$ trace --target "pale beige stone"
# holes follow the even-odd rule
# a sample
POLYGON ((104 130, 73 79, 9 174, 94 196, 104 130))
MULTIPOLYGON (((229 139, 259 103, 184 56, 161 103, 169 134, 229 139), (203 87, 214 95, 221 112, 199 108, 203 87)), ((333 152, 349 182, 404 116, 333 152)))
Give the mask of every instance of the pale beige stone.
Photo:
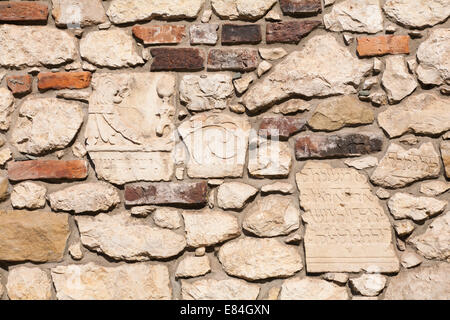
POLYGON ((205 23, 209 22, 211 18, 213 13, 211 9, 205 9, 203 13, 201 18, 201 22, 204 23, 205 23))
POLYGON ((372 156, 368 156, 360 158, 345 160, 344 163, 349 166, 357 169, 360 170, 369 168, 374 167, 378 164, 378 160, 376 157, 372 156))
POLYGON ((248 280, 259 280, 277 277, 287 277, 292 275, 303 268, 302 260, 298 248, 293 246, 286 245, 277 240, 272 238, 260 239, 246 237, 240 239, 228 242, 220 248, 218 256, 223 268, 227 274, 248 280))
POLYGON ((290 244, 297 245, 303 240, 303 236, 302 235, 300 232, 294 232, 287 236, 284 240, 285 243, 290 244))
POLYGON ((153 213, 156 209, 155 207, 149 206, 139 206, 137 207, 132 207, 130 212, 132 216, 143 218, 147 217, 149 214, 153 213))
POLYGON ((82 27, 104 23, 107 19, 101 0, 52 0, 52 14, 55 20, 56 26, 78 27, 82 27))
POLYGON ((259 53, 262 58, 266 60, 273 61, 278 60, 284 57, 288 54, 286 50, 284 48, 278 47, 276 48, 259 48, 259 53))
POLYGON ((287 142, 281 142, 277 140, 270 140, 263 138, 259 138, 253 147, 249 150, 248 171, 252 177, 260 178, 269 177, 286 177, 289 175, 292 165, 292 161, 291 148, 287 142))
POLYGON ((406 252, 401 255, 401 263, 404 268, 412 268, 417 266, 421 264, 422 263, 422 259, 420 256, 413 252, 406 252))
POLYGON ((269 289, 266 296, 264 300, 278 300, 279 295, 281 291, 281 287, 273 287, 269 289))
POLYGON ((14 208, 19 209, 24 209, 22 208, 30 209, 34 209, 41 208, 45 207, 46 201, 45 195, 47 191, 45 187, 39 184, 34 182, 27 181, 15 185, 13 190, 11 194, 11 204, 14 208))
POLYGON ((280 300, 348 300, 349 296, 345 287, 341 287, 327 281, 308 277, 306 278, 295 278, 284 281, 281 289, 280 300))
POLYGON ((246 110, 244 106, 242 104, 238 103, 234 103, 229 106, 230 110, 231 111, 238 114, 243 114, 246 110))
POLYGON ((253 205, 247 208, 243 222, 243 228, 255 235, 262 237, 271 237, 289 234, 300 227, 300 213, 298 207, 294 202, 292 198, 279 195, 269 195, 260 199, 253 205))
POLYGON ((105 267, 91 262, 83 265, 79 265, 57 266, 51 270, 52 276, 56 291, 56 295, 59 300, 170 300, 172 295, 169 276, 169 272, 166 266, 159 264, 155 265, 151 265, 143 263, 131 264, 125 264, 114 267, 105 267))
POLYGON ((175 256, 184 250, 186 244, 185 237, 170 230, 152 227, 144 221, 130 217, 126 212, 113 215, 109 214, 100 214, 95 217, 79 216, 76 220, 80 233, 82 244, 89 249, 106 255, 116 260, 139 261, 145 261, 154 258, 158 259, 163 258, 167 258, 175 256))
POLYGON ((74 260, 80 260, 82 259, 84 255, 81 248, 81 243, 79 242, 76 243, 71 245, 68 250, 69 252, 69 253, 74 260))
POLYGON ((280 9, 276 6, 275 6, 266 14, 265 19, 265 20, 270 21, 281 21, 282 19, 282 14, 280 9))
POLYGON ((399 262, 394 250, 391 224, 378 199, 372 193, 366 176, 354 169, 346 168, 333 168, 329 164, 318 162, 307 162, 302 170, 295 176, 300 193, 300 205, 305 211, 301 218, 306 222, 305 244, 307 272, 357 272, 371 268, 375 268, 381 272, 395 272, 399 270, 399 262))
POLYGON ((260 287, 254 284, 250 284, 243 280, 233 279, 228 279, 221 280, 209 279, 204 279, 191 282, 185 281, 181 281, 181 294, 183 300, 256 300, 260 291, 260 287))
POLYGON ((8 197, 9 193, 9 186, 8 179, 5 177, 0 177, 0 201, 4 200, 8 197))
POLYGON ((224 19, 228 19, 232 20, 239 19, 250 19, 255 20, 260 18, 266 14, 276 2, 276 0, 254 0, 250 1, 246 0, 212 0, 211 3, 212 7, 218 16, 224 19))
POLYGON ((181 227, 182 226, 181 215, 179 211, 179 210, 168 208, 157 208, 152 215, 154 221, 157 226, 164 228, 173 229, 177 229, 181 227))
POLYGON ((8 297, 12 300, 50 300, 52 295, 52 286, 50 278, 44 270, 36 267, 31 268, 27 267, 17 267, 9 270, 8 277, 8 281, 6 286, 8 297))
POLYGON ((276 183, 267 184, 261 187, 261 192, 264 193, 276 193, 287 194, 291 194, 294 192, 295 188, 292 184, 284 182, 274 182, 276 183))
POLYGON ((385 277, 379 274, 364 274, 356 278, 349 279, 349 285, 352 291, 360 295, 367 296, 375 296, 379 295, 386 285, 387 281, 385 277))
POLYGON ((233 80, 233 84, 237 92, 237 93, 242 94, 248 89, 250 85, 254 80, 255 79, 253 74, 251 73, 247 73, 243 75, 238 79, 233 80))
POLYGON ((345 285, 347 282, 349 278, 348 274, 344 273, 326 273, 321 277, 325 280, 333 282, 339 285, 345 285))
POLYGON ((263 61, 258 65, 257 72, 258 77, 260 77, 271 69, 273 65, 270 63, 266 61, 263 61))
POLYGON ((72 152, 75 157, 79 158, 83 158, 86 156, 87 152, 87 151, 84 145, 79 142, 76 142, 72 147, 72 152))
POLYGON ((388 99, 390 103, 395 103, 400 101, 410 94, 415 90, 418 85, 415 77, 408 72, 406 64, 403 55, 394 55, 386 57, 386 67, 381 78, 381 82, 387 93, 388 99))
POLYGON ((218 206, 223 209, 236 209, 240 210, 246 205, 249 199, 255 195, 259 191, 254 187, 245 183, 237 182, 226 182, 219 186, 217 194, 217 198, 218 206))
POLYGON ((5 148, 1 150, 0 151, 0 166, 4 166, 8 161, 12 160, 12 153, 10 149, 11 148, 5 148))
POLYGON ((417 197, 411 194, 402 192, 399 192, 392 196, 387 203, 389 209, 391 213, 395 219, 400 219, 409 218, 419 222, 443 212, 446 207, 447 202, 436 199, 429 197, 417 197))
POLYGON ((67 89, 69 90, 61 90, 56 93, 57 98, 62 98, 68 100, 74 100, 83 102, 87 103, 92 92, 85 90, 73 90, 67 89))
POLYGON ((403 136, 399 139, 399 143, 400 142, 403 144, 412 146, 418 144, 419 142, 418 138, 414 135, 412 134, 408 134, 404 136, 403 136))
POLYGON ((15 107, 14 106, 14 98, 11 92, 6 88, 0 88, 0 130, 1 130, 5 131, 9 129, 11 121, 11 116, 14 111, 15 107))
POLYGON ((390 193, 386 189, 380 188, 376 191, 376 195, 381 199, 388 199, 390 197, 390 193))
POLYGON ((209 259, 207 256, 202 256, 198 257, 194 256, 189 256, 181 260, 177 267, 175 274, 176 278, 183 278, 196 277, 204 275, 211 271, 209 259))
POLYGON ((415 224, 411 221, 407 219, 403 219, 405 220, 394 221, 394 223, 393 225, 396 232, 399 237, 405 237, 409 235, 413 232, 415 228, 415 224))
POLYGON ((311 109, 311 105, 307 101, 299 99, 291 99, 278 105, 272 108, 272 112, 276 113, 280 113, 284 115, 286 115, 295 114, 295 113, 308 111, 311 109))
POLYGON ((450 190, 450 183, 442 181, 432 180, 434 181, 425 182, 420 185, 420 192, 428 196, 437 196, 442 194, 449 190, 450 190))

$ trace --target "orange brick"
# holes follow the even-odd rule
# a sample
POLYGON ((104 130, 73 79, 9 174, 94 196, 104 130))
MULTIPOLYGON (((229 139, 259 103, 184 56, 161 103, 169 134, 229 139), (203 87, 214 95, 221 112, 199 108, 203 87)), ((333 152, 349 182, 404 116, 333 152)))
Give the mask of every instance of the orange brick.
POLYGON ((81 89, 89 87, 91 80, 91 72, 59 72, 53 73, 50 72, 46 73, 38 73, 38 86, 39 90, 44 90, 53 89, 57 90, 64 89, 81 89))
POLYGON ((406 35, 399 36, 395 35, 386 36, 382 36, 364 37, 358 37, 357 39, 358 43, 357 48, 358 55, 362 57, 369 56, 379 56, 387 54, 409 54, 409 41, 410 37, 406 35))
POLYGON ((181 25, 151 25, 147 26, 135 26, 131 29, 135 37, 143 41, 144 44, 175 44, 180 43, 185 36, 185 26, 181 25))
POLYGON ((12 23, 27 22, 47 22, 48 14, 48 7, 47 3, 39 1, 23 1, 19 2, 7 1, 2 1, 0 4, 0 22, 8 22, 12 23))
POLYGON ((31 92, 32 90, 32 77, 29 75, 12 75, 14 76, 9 76, 6 78, 7 84, 8 87, 15 96, 20 96, 25 95, 31 92))
POLYGON ((88 165, 87 161, 81 160, 72 160, 68 161, 58 160, 31 160, 29 161, 20 161, 10 162, 8 165, 8 178, 12 181, 35 180, 57 180, 61 179, 72 180, 78 180, 86 178, 88 173, 88 165))

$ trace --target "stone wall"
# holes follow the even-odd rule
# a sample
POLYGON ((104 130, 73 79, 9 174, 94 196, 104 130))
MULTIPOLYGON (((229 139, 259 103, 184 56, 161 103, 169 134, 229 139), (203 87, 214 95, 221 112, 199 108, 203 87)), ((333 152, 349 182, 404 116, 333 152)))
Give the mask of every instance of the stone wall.
POLYGON ((0 126, 1 134, 0 299, 450 299, 450 214, 447 207, 450 196, 450 42, 450 0, 171 0, 57 0, 49 1, 0 1, 0 126))

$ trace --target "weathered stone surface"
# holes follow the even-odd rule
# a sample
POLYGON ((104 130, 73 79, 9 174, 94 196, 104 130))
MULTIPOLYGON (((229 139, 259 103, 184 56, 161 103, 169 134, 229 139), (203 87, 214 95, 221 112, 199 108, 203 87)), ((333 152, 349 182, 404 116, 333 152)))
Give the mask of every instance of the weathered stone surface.
POLYGON ((322 279, 333 282, 339 285, 345 285, 347 282, 349 278, 348 274, 344 273, 326 273, 322 275, 322 279))
POLYGON ((402 220, 394 221, 394 223, 393 225, 396 232, 398 236, 402 238, 407 236, 411 234, 414 230, 415 229, 415 225, 412 221, 408 219, 406 219, 402 220))
POLYGON ((181 183, 165 182, 157 183, 143 183, 127 184, 125 187, 125 205, 140 205, 163 204, 173 204, 196 205, 204 205, 207 200, 207 184, 204 180, 203 182, 181 183))
POLYGON ((118 184, 137 181, 168 181, 173 174, 174 168, 172 153, 174 142, 175 86, 176 76, 163 73, 95 73, 92 80, 93 92, 89 101, 89 118, 85 134, 87 150, 95 165, 96 174, 99 179, 118 184))
POLYGON ((391 143, 387 150, 385 155, 380 161, 379 165, 372 174, 370 179, 374 184, 389 188, 400 188, 422 179, 438 177, 441 167, 439 156, 430 142, 422 144, 419 148, 414 148, 407 150, 395 143, 391 143))
POLYGON ((300 205, 305 211, 301 218, 306 222, 305 244, 307 272, 358 272, 362 270, 375 269, 379 272, 395 272, 399 270, 399 262, 394 250, 392 239, 391 224, 377 197, 373 195, 366 176, 354 169, 346 168, 333 168, 327 164, 319 162, 307 162, 302 170, 295 176, 300 193, 300 205))
POLYGON ((81 248, 81 243, 79 242, 76 243, 71 245, 68 249, 70 256, 75 260, 80 260, 82 259, 84 255, 81 248))
POLYGON ((277 137, 280 139, 287 140, 291 136, 301 131, 306 129, 306 120, 302 118, 298 117, 288 117, 284 116, 282 117, 267 117, 262 120, 260 124, 258 134, 268 138, 273 137, 277 137))
POLYGON ((295 114, 301 112, 309 111, 311 109, 311 105, 307 102, 305 100, 299 99, 291 99, 278 105, 272 108, 271 111, 276 114, 290 115, 295 114))
POLYGON ((266 41, 268 44, 275 43, 293 43, 297 44, 300 40, 311 32, 317 27, 321 25, 321 21, 313 20, 307 21, 287 21, 267 24, 266 29, 266 41))
POLYGON ((171 299, 172 293, 169 276, 169 272, 166 266, 159 264, 155 265, 151 265, 143 263, 131 264, 126 264, 115 267, 104 267, 91 262, 83 265, 78 265, 58 266, 52 269, 51 274, 56 291, 56 295, 59 300, 166 300, 171 299))
POLYGON ((272 64, 266 61, 263 61, 258 65, 257 72, 258 77, 260 77, 271 69, 273 66, 272 64))
POLYGON ((0 278, 0 299, 2 298, 3 294, 5 291, 3 284, 1 283, 2 279, 1 275, 0 278))
POLYGON ((284 281, 282 286, 280 296, 280 300, 348 300, 349 296, 345 287, 341 287, 324 280, 313 278, 295 278, 284 281))
POLYGON ((110 5, 107 14, 110 20, 115 24, 120 24, 139 21, 148 20, 155 18, 171 19, 186 18, 196 18, 204 4, 205 0, 192 0, 188 1, 182 0, 161 1, 157 0, 144 1, 140 0, 113 0, 110 5))
POLYGON ((319 104, 308 122, 308 124, 312 129, 317 130, 331 131, 338 130, 346 126, 354 126, 358 125, 369 124, 374 121, 374 114, 371 108, 362 102, 354 96, 345 96, 341 97, 331 98, 319 104))
POLYGON ((8 89, 4 88, 0 88, 0 130, 1 130, 5 131, 9 129, 11 121, 11 115, 15 109, 14 104, 14 98, 12 94, 8 89))
POLYGON ((68 215, 63 213, 40 212, 18 211, 0 211, 0 261, 8 261, 17 262, 22 261, 45 262, 54 262, 62 260, 66 246, 66 242, 70 233, 68 221, 68 215))
POLYGON ((66 90, 61 90, 56 92, 56 97, 58 98, 62 98, 68 100, 74 100, 83 102, 87 103, 91 94, 91 92, 87 90, 86 91, 80 90, 73 90, 70 89, 66 90))
POLYGON ((198 71, 204 69, 204 55, 202 49, 190 48, 155 48, 150 50, 153 57, 153 60, 150 69, 152 71, 198 71))
POLYGON ((294 193, 294 187, 292 184, 284 182, 276 182, 271 184, 267 184, 261 187, 261 192, 265 194, 270 193, 290 194, 294 193))
POLYGON ((387 204, 391 213, 395 219, 399 219, 410 218, 416 221, 422 221, 428 218, 428 217, 432 217, 444 211, 444 210, 448 202, 439 200, 429 197, 416 197, 413 195, 407 193, 399 192, 390 198, 387 204))
POLYGON ((235 48, 231 49, 210 49, 208 56, 208 63, 207 67, 209 71, 238 71, 243 72, 252 71, 256 69, 258 65, 258 52, 256 49, 240 48, 235 48))
POLYGON ((203 113, 194 116, 184 122, 178 127, 178 131, 189 152, 189 157, 187 165, 188 176, 192 178, 212 178, 235 177, 241 177, 243 173, 248 145, 248 140, 251 127, 247 119, 236 115, 221 113, 203 113))
POLYGON ((115 207, 120 201, 119 195, 116 189, 107 183, 101 182, 90 182, 71 186, 59 191, 48 194, 48 198, 51 208, 56 211, 65 211, 77 213, 82 213, 103 211, 107 211, 115 207))
POLYGON ((295 16, 303 16, 316 15, 321 12, 322 9, 320 0, 280 0, 280 7, 284 14, 295 16))
POLYGON ((91 72, 58 72, 54 73, 50 72, 42 72, 38 74, 38 89, 41 90, 56 89, 54 90, 67 89, 81 89, 86 88, 90 86, 91 78, 91 72))
POLYGON ((300 227, 300 213, 296 204, 292 200, 292 198, 278 195, 269 195, 260 199, 252 206, 246 209, 246 213, 243 222, 243 228, 255 235, 262 237, 271 237, 289 234, 300 227))
POLYGON ((182 225, 182 219, 179 210, 174 209, 170 208, 157 208, 154 212, 152 216, 153 219, 156 225, 163 228, 173 229, 177 229, 181 227, 182 225))
POLYGON ((1 150, 0 151, 0 166, 4 166, 6 163, 12 159, 12 153, 10 149, 9 148, 5 148, 1 150))
POLYGON ((450 211, 434 219, 423 234, 414 236, 408 239, 408 243, 413 245, 417 248, 418 252, 428 259, 435 259, 450 262, 450 236, 449 232, 450 228, 450 211))
POLYGON ((246 0, 212 0, 211 3, 212 7, 217 15, 223 19, 228 19, 232 20, 239 19, 247 19, 256 20, 260 18, 266 14, 269 10, 276 2, 276 0, 254 0, 250 1, 246 0))
POLYGON ((261 26, 256 24, 241 25, 233 24, 222 24, 222 30, 221 41, 223 45, 251 44, 257 44, 262 41, 261 26))
POLYGON ((283 244, 276 239, 260 239, 245 237, 225 244, 220 248, 218 257, 226 273, 230 275, 248 280, 258 280, 276 277, 287 277, 292 275, 303 268, 301 257, 297 248, 283 244))
POLYGON ((34 1, 36 2, 28 1, 17 2, 9 1, 4 1, 0 3, 0 22, 5 23, 46 23, 48 15, 48 4, 44 2, 40 1, 34 1))
POLYGON ((428 196, 437 196, 444 193, 449 190, 450 190, 450 183, 442 181, 438 181, 434 180, 435 181, 426 182, 422 183, 420 187, 420 192, 428 196))
POLYGON ((75 60, 77 56, 76 42, 75 38, 65 31, 57 30, 55 28, 44 26, 24 26, 2 25, 0 28, 0 42, 3 44, 0 47, 0 66, 5 67, 15 67, 13 68, 40 66, 54 66, 75 60))
MULTIPOLYGON (((442 84, 450 79, 450 29, 442 28, 431 31, 429 38, 421 43, 417 51, 417 58, 419 62, 419 65, 416 70, 418 78, 422 83, 438 85, 442 84)), ((450 5, 447 10, 450 12, 450 5)))
POLYGON ((270 74, 250 89, 244 98, 244 103, 249 111, 257 111, 271 104, 295 95, 312 96, 327 96, 331 95, 356 93, 355 86, 359 85, 363 77, 372 67, 372 63, 360 60, 352 56, 348 49, 342 47, 331 34, 312 37, 301 51, 294 51, 283 61, 273 68, 270 74))
POLYGON ((382 36, 360 37, 357 38, 357 51, 358 55, 362 57, 373 56, 380 56, 388 54, 409 54, 409 43, 410 37, 406 35, 380 35, 382 36))
POLYGON ((101 213, 95 217, 81 216, 75 217, 80 233, 82 244, 89 249, 106 255, 116 260, 141 261, 173 257, 183 251, 186 245, 185 237, 181 235, 166 229, 152 227, 144 221, 129 216, 126 211, 115 215, 101 213))
POLYGON ((325 14, 323 19, 325 27, 330 30, 339 32, 342 31, 347 31, 363 33, 375 33, 383 31, 383 16, 379 1, 380 0, 346 0, 333 6, 332 10, 329 14, 325 14))
POLYGON ((217 192, 217 202, 219 207, 223 209, 242 209, 247 203, 249 199, 255 195, 259 191, 254 187, 245 183, 237 182, 227 182, 220 185, 217 192))
POLYGON ((263 138, 259 138, 249 152, 248 169, 249 174, 253 177, 259 178, 270 177, 287 177, 290 172, 292 164, 292 158, 290 146, 287 142, 281 142, 277 140, 267 140, 263 138))
POLYGON ((204 275, 211 271, 209 259, 207 256, 196 257, 194 256, 188 256, 181 261, 178 265, 175 274, 176 278, 184 278, 195 277, 199 276, 204 275))
POLYGON ((103 67, 117 68, 133 66, 144 63, 144 61, 138 53, 132 36, 122 29, 113 29, 109 30, 92 31, 80 40, 80 53, 82 58, 95 65, 103 67))
POLYGON ((387 133, 391 138, 400 136, 406 133, 413 133, 429 135, 437 135, 450 130, 450 122, 449 99, 443 99, 437 96, 426 93, 412 96, 395 108, 389 108, 378 115, 378 123, 387 133))
POLYGON ((404 268, 412 268, 417 266, 421 264, 422 262, 422 260, 419 255, 418 255, 413 252, 406 252, 401 255, 401 263, 404 268))
POLYGON ((356 159, 345 160, 344 163, 349 166, 357 169, 360 170, 369 168, 374 167, 378 164, 378 160, 376 157, 370 156, 360 158, 356 159))
POLYGON ((136 207, 132 207, 130 212, 132 216, 138 217, 140 218, 144 218, 148 216, 156 210, 156 207, 152 206, 138 206, 136 207))
POLYGON ((55 25, 63 27, 83 27, 105 23, 107 19, 103 5, 101 0, 52 0, 53 7, 52 10, 52 14, 55 20, 55 25))
POLYGON ((29 98, 22 103, 19 112, 19 117, 15 124, 12 134, 11 140, 15 147, 21 152, 29 154, 36 155, 59 149, 65 148, 73 139, 82 125, 84 115, 81 106, 75 102, 68 102, 54 98, 29 98))
POLYGON ((39 268, 17 267, 9 270, 8 277, 8 281, 6 286, 8 297, 12 300, 50 300, 52 295, 52 283, 47 273, 39 268))
POLYGON ((5 177, 0 177, 0 201, 5 200, 9 195, 9 186, 8 179, 5 177))
POLYGON ((450 16, 450 7, 447 0, 429 0, 425 1, 403 0, 388 0, 384 5, 383 9, 386 14, 400 24, 408 27, 417 28, 429 27, 437 24, 445 20, 450 16))
POLYGON ((240 235, 240 227, 237 218, 231 214, 219 211, 209 211, 194 212, 184 211, 182 213, 184 219, 187 244, 191 247, 197 247, 210 246, 235 238, 240 235))
POLYGON ((14 75, 12 76, 8 76, 6 77, 7 85, 8 87, 15 96, 22 96, 32 92, 32 77, 29 75, 14 75))
POLYGON ((217 31, 220 25, 217 24, 198 24, 190 26, 190 41, 191 45, 197 45, 201 44, 208 45, 215 45, 218 40, 218 35, 217 31))
POLYGON ((183 25, 174 25, 166 24, 164 25, 156 25, 138 26, 134 26, 132 29, 134 36, 140 40, 145 44, 176 44, 180 43, 186 34, 185 29, 187 28, 183 25))
POLYGON ((41 208, 45 207, 46 201, 45 194, 46 196, 46 189, 45 187, 33 182, 23 182, 14 186, 14 188, 11 194, 11 204, 14 208, 21 209, 25 208, 28 209, 34 209, 41 208))
POLYGON ((288 54, 285 49, 281 48, 259 48, 259 53, 260 55, 263 59, 273 61, 278 60, 284 57, 288 54))
POLYGON ((182 299, 185 300, 256 300, 260 291, 260 287, 254 284, 250 284, 243 280, 233 279, 228 279, 221 280, 209 279, 204 279, 193 282, 182 281, 181 289, 182 299))
POLYGON ((196 75, 191 74, 183 76, 183 77, 180 83, 180 101, 186 104, 187 109, 191 111, 202 111, 214 109, 225 109, 229 101, 233 94, 234 90, 231 76, 227 74, 218 74, 196 75))
POLYGON ((377 134, 369 133, 341 133, 343 134, 329 135, 317 134, 302 136, 296 140, 295 149, 296 160, 318 158, 342 157, 357 156, 381 151, 383 142, 382 136, 377 134))
POLYGON ((386 58, 386 67, 382 77, 381 82, 387 93, 388 99, 390 103, 393 103, 401 101, 404 98, 409 95, 415 90, 418 85, 416 80, 414 76, 409 73, 403 56, 399 55, 394 55, 386 58))
POLYGON ((254 74, 250 73, 243 74, 240 78, 233 80, 233 84, 238 94, 243 94, 248 89, 250 85, 254 80, 255 79, 254 74))
POLYGON ((349 279, 349 285, 353 292, 361 295, 370 297, 379 295, 386 285, 387 281, 385 277, 379 274, 364 274, 356 278, 349 279))
POLYGON ((8 163, 8 178, 12 181, 35 180, 78 180, 86 178, 88 174, 88 165, 87 161, 79 160, 71 160, 67 161, 59 160, 30 160, 28 161, 16 161, 8 163))
POLYGON ((450 179, 450 141, 442 141, 440 147, 442 159, 444 166, 445 172, 445 176, 448 178, 446 179, 450 179))
POLYGON ((402 272, 398 275, 390 279, 390 282, 385 294, 385 300, 450 300, 450 283, 448 279, 450 271, 450 265, 447 263, 440 263, 430 266, 424 266, 402 272))

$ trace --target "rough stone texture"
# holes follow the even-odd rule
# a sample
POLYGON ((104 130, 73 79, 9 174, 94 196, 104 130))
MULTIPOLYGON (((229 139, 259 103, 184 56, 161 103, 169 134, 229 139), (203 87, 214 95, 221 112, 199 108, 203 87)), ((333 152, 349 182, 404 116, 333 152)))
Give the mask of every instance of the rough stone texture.
POLYGON ((181 227, 182 225, 182 221, 180 212, 178 210, 169 208, 157 208, 154 212, 152 216, 153 219, 156 225, 163 228, 173 229, 177 229, 181 227))
POLYGON ((8 178, 12 181, 35 180, 78 180, 86 178, 88 174, 88 162, 81 160, 71 160, 67 161, 59 160, 31 160, 27 161, 16 161, 8 163, 8 178))
POLYGON ((60 72, 52 73, 42 72, 38 74, 38 89, 41 90, 56 89, 54 90, 69 89, 81 89, 89 87, 91 80, 91 72, 60 72))
POLYGON ((261 26, 253 24, 245 25, 227 24, 222 25, 222 30, 221 41, 223 45, 251 44, 257 44, 262 41, 261 26))
POLYGON ((450 142, 448 141, 445 141, 441 142, 440 148, 445 171, 445 176, 448 178, 446 179, 450 179, 450 142))
POLYGON ((292 184, 283 182, 276 182, 274 183, 265 185, 261 187, 261 192, 264 193, 273 193, 288 194, 292 194, 294 191, 294 187, 292 184))
POLYGON ((245 206, 249 199, 255 195, 259 190, 250 185, 244 183, 238 182, 228 182, 220 185, 217 192, 217 203, 220 208, 225 209, 241 209, 245 206))
POLYGON ((70 234, 68 216, 63 213, 39 212, 19 211, 0 211, 0 261, 25 262, 23 261, 42 262, 57 262, 62 260, 66 246, 66 242, 70 234))
POLYGON ((422 259, 416 254, 412 252, 406 252, 401 255, 401 263, 404 268, 412 268, 417 266, 421 264, 422 263, 422 259))
POLYGON ((441 167, 441 165, 439 157, 431 142, 421 144, 420 147, 407 150, 395 143, 391 143, 384 156, 380 161, 378 166, 372 174, 370 179, 374 184, 389 188, 398 188, 406 186, 414 182, 422 179, 438 177, 441 167))
POLYGON ((285 116, 281 117, 277 117, 263 118, 259 126, 258 135, 269 138, 272 137, 278 137, 279 139, 286 140, 291 136, 303 130, 305 130, 306 120, 302 118, 298 117, 290 117, 285 116))
POLYGON ((199 24, 190 26, 190 41, 191 45, 198 45, 202 44, 207 45, 215 45, 218 40, 218 35, 217 31, 220 25, 217 24, 199 24))
POLYGON ((17 267, 16 268, 10 269, 8 275, 8 281, 6 286, 8 297, 12 300, 50 300, 52 296, 52 284, 50 278, 45 271, 39 268, 17 267))
POLYGON ((204 275, 211 271, 209 259, 207 256, 196 257, 194 256, 188 256, 181 261, 178 265, 175 274, 176 278, 183 278, 196 277, 204 275))
POLYGON ((424 182, 420 187, 420 192, 428 196, 437 196, 444 193, 449 190, 450 190, 450 183, 442 181, 431 181, 429 182, 424 182))
POLYGON ((67 27, 82 27, 101 24, 106 22, 107 19, 103 5, 101 0, 52 0, 53 7, 52 10, 52 14, 55 20, 56 26, 67 27))
POLYGON ((267 140, 260 137, 256 143, 256 148, 249 151, 248 169, 249 175, 256 178, 273 177, 287 177, 290 172, 292 164, 292 157, 288 142, 280 142, 276 140, 267 140))
POLYGON ((333 282, 339 285, 345 285, 347 282, 349 278, 348 274, 344 273, 326 273, 321 277, 325 280, 333 282))
POLYGON ((379 274, 364 274, 356 278, 349 279, 349 285, 353 292, 365 296, 375 296, 379 295, 381 291, 385 288, 387 282, 386 277, 379 274))
POLYGON ((295 16, 302 16, 315 15, 321 12, 322 9, 320 0, 280 0, 280 7, 284 14, 295 16))
POLYGON ((29 75, 16 75, 14 76, 10 76, 6 77, 7 85, 8 87, 15 96, 22 96, 31 93, 32 89, 32 77, 29 75))
POLYGON ((271 109, 275 114, 290 115, 295 114, 301 112, 309 111, 311 109, 311 105, 307 102, 303 100, 299 99, 291 99, 286 102, 284 102, 276 106, 271 109))
POLYGON ((444 211, 447 204, 447 202, 428 197, 416 197, 412 195, 407 193, 400 192, 392 196, 387 203, 390 211, 396 220, 397 219, 411 218, 415 221, 422 221, 428 218, 428 217, 432 217, 444 211))
POLYGON ((9 129, 11 121, 11 115, 13 112, 15 108, 14 107, 14 98, 12 94, 8 89, 4 88, 0 88, 0 130, 1 130, 5 131, 9 129))
POLYGON ((357 52, 359 56, 364 57, 376 56, 380 56, 388 54, 409 54, 409 43, 410 37, 406 35, 380 35, 382 36, 362 37, 357 37, 357 52))
POLYGON ((289 21, 273 23, 267 24, 266 31, 266 41, 268 44, 275 43, 293 43, 297 44, 302 38, 306 36, 321 24, 321 22, 316 20, 311 20, 309 21, 289 21))
POLYGON ((198 280, 194 282, 182 281, 181 295, 183 300, 256 300, 260 291, 260 287, 254 284, 250 284, 242 280, 234 279, 229 279, 220 280, 208 279, 198 280))
POLYGON ((285 49, 281 48, 260 48, 259 51, 260 56, 264 59, 266 60, 275 61, 273 60, 278 60, 284 57, 288 54, 285 49))
POLYGON ((209 51, 207 64, 208 71, 239 71, 243 72, 252 71, 256 69, 258 65, 258 51, 254 49, 242 48, 234 48, 232 49, 212 49, 209 51))
POLYGON ((157 259, 173 257, 183 251, 186 245, 185 237, 170 230, 152 227, 144 221, 131 217, 125 211, 116 215, 100 214, 96 217, 80 216, 75 218, 80 231, 81 239, 82 244, 91 250, 102 253, 116 260, 137 261, 144 261, 156 258, 157 259))
POLYGON ((191 48, 153 48, 151 52, 153 59, 150 70, 153 71, 198 71, 204 69, 204 56, 203 52, 199 49, 191 48))
POLYGON ((22 208, 31 209, 36 209, 45 207, 46 201, 45 195, 47 191, 45 187, 39 184, 32 182, 23 182, 16 185, 13 190, 11 194, 11 204, 14 208, 19 209, 24 209, 22 208))
POLYGON ((344 163, 349 166, 357 169, 360 170, 369 168, 374 167, 378 164, 378 160, 376 157, 370 156, 360 158, 356 159, 345 160, 344 163))
POLYGON ((180 43, 186 34, 185 29, 187 28, 183 25, 158 25, 138 26, 134 26, 132 29, 133 35, 140 40, 145 44, 149 44, 153 45, 158 44, 175 44, 180 43))
POLYGON ((282 286, 280 296, 280 300, 348 300, 349 296, 345 287, 341 287, 324 280, 313 278, 295 278, 284 281, 282 286))
POLYGON ((40 1, 32 2, 31 1, 21 2, 3 1, 0 5, 0 23, 46 23, 48 16, 48 4, 44 2, 40 1))
POLYGON ((400 102, 401 100, 412 93, 416 88, 418 84, 414 76, 409 73, 403 56, 396 55, 394 56, 390 56, 386 58, 386 67, 382 77, 381 82, 387 93, 388 99, 390 103, 400 102))
POLYGON ((226 273, 230 275, 248 280, 259 280, 277 277, 288 277, 293 275, 303 267, 301 257, 297 249, 294 247, 283 244, 276 239, 258 239, 246 237, 225 244, 220 248, 218 257, 226 273))
POLYGON ((81 244, 82 243, 78 242, 69 247, 68 249, 69 253, 74 260, 80 260, 82 259, 84 255, 81 248, 81 244))
POLYGON ((212 0, 211 3, 213 9, 216 14, 223 19, 228 19, 232 20, 239 19, 245 19, 256 20, 260 18, 266 14, 269 10, 276 2, 276 0, 254 0, 250 1, 246 0, 212 0))
POLYGON ((403 219, 405 220, 394 221, 394 223, 393 225, 396 232, 399 237, 405 237, 409 235, 413 232, 415 228, 415 225, 411 220, 407 219, 403 219))
POLYGON ((142 263, 121 265, 114 267, 105 267, 91 262, 83 265, 76 265, 58 266, 52 269, 51 274, 56 291, 56 295, 59 300, 164 300, 171 299, 172 295, 172 291, 169 278, 169 272, 166 266, 160 264, 152 265, 142 263))
POLYGON ((307 162, 302 170, 295 176, 300 193, 300 205, 305 211, 301 218, 306 222, 305 245, 307 272, 358 272, 362 270, 375 269, 379 272, 397 272, 399 268, 399 262, 393 247, 391 225, 388 218, 378 200, 371 192, 366 176, 354 169, 346 168, 334 168, 327 164, 318 162, 307 162))

